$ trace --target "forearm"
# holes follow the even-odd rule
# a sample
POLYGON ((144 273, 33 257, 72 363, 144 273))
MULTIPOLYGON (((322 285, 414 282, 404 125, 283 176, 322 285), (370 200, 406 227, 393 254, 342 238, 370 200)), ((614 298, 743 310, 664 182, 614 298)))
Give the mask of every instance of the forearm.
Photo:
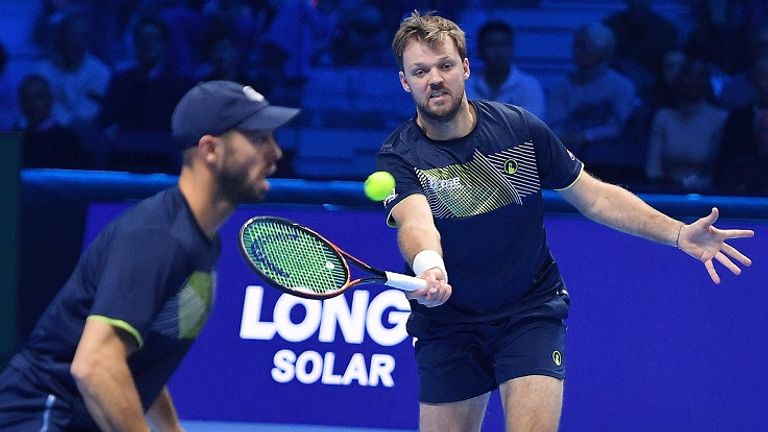
POLYGON ((177 432, 182 430, 168 387, 166 385, 147 412, 147 416, 157 432, 177 432))
POLYGON ((417 224, 410 224, 399 228, 398 233, 398 241, 402 255, 408 263, 411 263, 416 255, 423 250, 433 250, 442 255, 442 248, 440 242, 440 236, 437 230, 432 226, 420 226, 417 224))
POLYGON ((623 232, 638 236, 653 241, 672 246, 676 245, 682 223, 660 212, 649 205, 632 193, 618 186, 603 183, 602 190, 595 198, 591 205, 580 209, 585 216, 597 222, 614 228, 623 232))
POLYGON ((392 215, 397 223, 398 233, 398 242, 402 254, 408 263, 412 263, 415 256, 423 250, 432 250, 442 255, 441 239, 425 197, 421 195, 410 195, 393 208, 392 215))
POLYGON ((108 365, 94 365, 90 372, 75 375, 77 386, 92 417, 102 431, 148 432, 150 429, 144 418, 143 408, 130 372, 126 363, 108 365))
POLYGON ((121 333, 105 320, 88 318, 74 356, 70 370, 87 408, 101 430, 107 432, 143 432, 151 430, 144 417, 143 407, 130 370, 127 363, 127 357, 136 347, 135 341, 126 333, 121 333))

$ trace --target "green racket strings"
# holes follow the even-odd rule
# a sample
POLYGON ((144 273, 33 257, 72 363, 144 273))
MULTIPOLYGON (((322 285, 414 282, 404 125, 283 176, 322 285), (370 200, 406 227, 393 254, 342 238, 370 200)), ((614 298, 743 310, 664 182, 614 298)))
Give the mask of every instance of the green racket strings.
POLYGON ((247 255, 254 266, 262 273, 279 284, 294 291, 318 294, 323 294, 338 290, 349 281, 345 265, 340 256, 325 242, 309 233, 291 225, 271 220, 256 220, 244 229, 242 242, 247 255))

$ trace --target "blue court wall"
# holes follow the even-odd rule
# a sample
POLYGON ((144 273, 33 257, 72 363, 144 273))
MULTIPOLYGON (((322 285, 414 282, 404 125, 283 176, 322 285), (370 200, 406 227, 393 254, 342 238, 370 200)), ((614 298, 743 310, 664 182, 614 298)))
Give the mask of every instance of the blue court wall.
MULTIPOLYGON (((562 431, 763 431, 768 422, 768 376, 763 369, 768 347, 765 289, 768 267, 763 263, 768 244, 768 200, 761 198, 643 195, 652 205, 687 221, 707 213, 713 205, 721 209, 720 227, 746 227, 756 230, 756 238, 733 242, 756 262, 738 278, 720 268, 723 284, 712 285, 702 265, 678 251, 607 229, 580 216, 554 194, 545 194, 547 235, 572 297, 566 351, 567 377, 562 431)), ((397 270, 403 267, 397 251, 394 231, 384 225, 384 209, 364 199, 358 182, 317 182, 275 179, 266 203, 242 206, 222 229, 223 250, 220 264, 216 304, 210 322, 170 383, 180 414, 184 419, 308 424, 405 429, 416 429, 416 378, 410 343, 402 328, 406 311, 399 293, 376 286, 360 288, 332 302, 305 302, 281 295, 247 270, 234 244, 235 233, 243 221, 254 214, 278 214, 307 224, 372 264, 397 270)), ((22 266, 19 305, 27 304, 59 288, 54 261, 72 261, 103 225, 136 201, 176 182, 173 176, 31 170, 22 173, 22 266), (29 255, 37 256, 49 279, 29 279, 29 255)), ((499 405, 494 394, 484 430, 502 430, 499 405)), ((44 304, 20 308, 28 314, 44 304)))

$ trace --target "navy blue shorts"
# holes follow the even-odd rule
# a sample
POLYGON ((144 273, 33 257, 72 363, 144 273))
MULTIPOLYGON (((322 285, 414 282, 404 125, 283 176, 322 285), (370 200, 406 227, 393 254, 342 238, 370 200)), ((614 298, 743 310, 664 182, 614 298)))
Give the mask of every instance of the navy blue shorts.
POLYGON ((79 415, 74 413, 71 405, 40 387, 30 380, 20 371, 12 366, 8 366, 0 375, 0 432, 75 432, 98 431, 98 427, 89 416, 79 415))
POLYGON ((464 400, 484 394, 498 388, 499 384, 514 378, 531 375, 545 375, 564 380, 565 366, 564 344, 566 329, 564 321, 568 314, 569 300, 566 292, 559 292, 543 303, 511 316, 484 322, 457 323, 432 320, 420 314, 412 313, 407 324, 408 334, 416 338, 415 352, 419 375, 419 401, 429 403, 444 403, 464 400))
POLYGON ((18 371, 12 367, 8 367, 0 376, 0 430, 12 432, 53 431, 59 430, 50 426, 50 407, 55 400, 49 400, 49 396, 35 390, 31 383, 18 371))

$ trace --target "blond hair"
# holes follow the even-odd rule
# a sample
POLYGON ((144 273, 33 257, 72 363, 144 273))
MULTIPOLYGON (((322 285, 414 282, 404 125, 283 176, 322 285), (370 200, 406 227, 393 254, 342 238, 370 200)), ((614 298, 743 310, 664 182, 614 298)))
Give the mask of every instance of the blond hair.
POLYGON ((423 41, 433 46, 441 45, 449 39, 453 42, 459 53, 462 59, 467 58, 467 53, 465 33, 458 25, 449 19, 428 13, 424 15, 420 14, 417 10, 414 10, 409 17, 405 18, 401 23, 399 28, 394 37, 392 44, 392 48, 399 66, 400 70, 403 70, 403 54, 409 42, 413 40, 418 41, 423 41))

